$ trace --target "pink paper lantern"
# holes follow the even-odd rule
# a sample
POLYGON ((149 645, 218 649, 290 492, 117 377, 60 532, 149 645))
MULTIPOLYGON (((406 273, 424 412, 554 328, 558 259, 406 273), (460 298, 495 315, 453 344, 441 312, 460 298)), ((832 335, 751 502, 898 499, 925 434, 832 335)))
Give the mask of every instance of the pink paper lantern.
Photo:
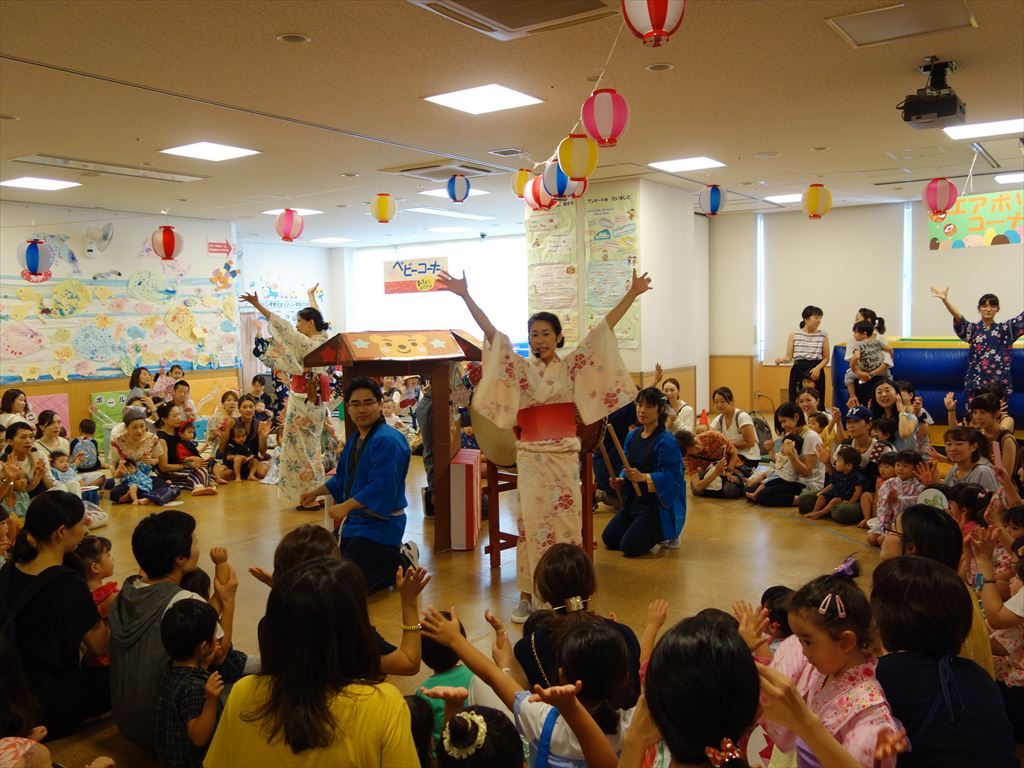
POLYGON ((301 215, 292 209, 286 207, 278 216, 275 223, 275 229, 280 238, 286 242, 292 242, 301 236, 304 228, 304 221, 301 215))
POLYGON ((629 108, 625 99, 614 89, 596 89, 581 107, 580 118, 585 131, 601 147, 615 147, 618 139, 629 127, 629 108))
POLYGON ((685 9, 685 0, 622 0, 622 12, 626 24, 632 33, 646 45, 653 47, 658 47, 675 33, 681 24, 685 9))
POLYGON ((151 244, 154 251, 161 260, 172 260, 179 255, 183 247, 183 239, 180 234, 176 233, 173 226, 167 225, 162 225, 151 235, 151 244))
POLYGON ((954 206, 958 197, 958 189, 948 178, 942 177, 933 179, 927 183, 922 194, 922 200, 932 216, 933 220, 942 221, 948 210, 954 206))
POLYGON ((524 190, 524 199, 527 205, 532 210, 549 210, 557 205, 558 201, 551 196, 544 188, 541 176, 535 176, 526 186, 524 190))

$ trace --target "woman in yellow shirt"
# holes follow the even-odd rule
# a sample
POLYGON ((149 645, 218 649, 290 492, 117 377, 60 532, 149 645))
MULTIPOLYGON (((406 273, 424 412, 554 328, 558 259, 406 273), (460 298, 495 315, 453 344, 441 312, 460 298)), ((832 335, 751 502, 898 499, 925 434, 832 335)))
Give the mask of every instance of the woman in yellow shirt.
POLYGON ((204 763, 205 768, 280 768, 285 766, 338 768, 401 767, 419 765, 412 738, 409 711, 400 692, 380 674, 380 659, 366 604, 366 584, 359 569, 350 562, 322 556, 297 567, 276 581, 269 597, 261 638, 262 674, 241 679, 232 689, 204 763))

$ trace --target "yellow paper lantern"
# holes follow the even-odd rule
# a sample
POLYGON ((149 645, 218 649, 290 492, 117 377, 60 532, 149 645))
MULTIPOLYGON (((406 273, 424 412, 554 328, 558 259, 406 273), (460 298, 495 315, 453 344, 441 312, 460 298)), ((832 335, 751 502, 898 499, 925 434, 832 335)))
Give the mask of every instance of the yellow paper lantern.
POLYGON ((599 152, 597 143, 583 133, 571 133, 559 143, 557 151, 558 165, 569 178, 574 181, 581 181, 585 179, 593 172, 597 165, 599 152))
POLYGON ((802 201, 803 209, 810 219, 820 219, 830 211, 832 199, 831 192, 822 184, 816 183, 810 185, 808 189, 803 193, 802 201))
POLYGON ((533 172, 525 168, 521 168, 512 175, 511 182, 512 189, 515 195, 519 198, 523 198, 526 185, 530 182, 533 176, 533 172))
POLYGON ((397 212, 397 204, 389 193, 381 193, 376 195, 370 205, 371 211, 371 215, 380 223, 388 223, 393 219, 397 212))

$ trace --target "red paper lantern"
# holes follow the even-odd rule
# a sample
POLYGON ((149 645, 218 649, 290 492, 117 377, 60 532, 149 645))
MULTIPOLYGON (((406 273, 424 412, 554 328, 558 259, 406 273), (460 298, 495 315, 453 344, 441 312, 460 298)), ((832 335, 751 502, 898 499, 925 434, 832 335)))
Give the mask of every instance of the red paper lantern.
POLYGON ((301 215, 292 209, 286 207, 278 216, 275 223, 275 229, 280 238, 286 242, 292 242, 301 236, 304 228, 304 221, 301 215))
POLYGON ((685 9, 685 0, 622 0, 622 12, 626 24, 634 35, 642 40, 644 44, 653 47, 658 47, 675 33, 681 24, 685 9))
POLYGON ((922 194, 922 200, 928 209, 933 220, 941 222, 945 217, 948 210, 954 206, 958 197, 958 190, 954 183, 946 177, 932 178, 925 187, 922 194))
POLYGON ((162 225, 151 235, 151 244, 154 251, 161 260, 172 260, 179 255, 183 247, 183 240, 180 234, 175 232, 173 226, 167 225, 162 225))
POLYGON ((585 131, 601 147, 611 147, 616 146, 618 138, 627 130, 629 122, 629 108, 625 99, 614 89, 596 89, 581 107, 580 118, 585 131))
POLYGON ((557 205, 558 201, 551 196, 544 188, 541 176, 535 176, 526 186, 524 190, 524 199, 527 205, 533 210, 549 210, 557 205))

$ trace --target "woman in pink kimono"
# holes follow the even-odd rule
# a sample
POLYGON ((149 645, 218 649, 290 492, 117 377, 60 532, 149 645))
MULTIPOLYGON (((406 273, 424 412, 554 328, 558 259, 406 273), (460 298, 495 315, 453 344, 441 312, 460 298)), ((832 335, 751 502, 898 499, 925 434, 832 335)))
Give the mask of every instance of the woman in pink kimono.
POLYGON ((533 572, 543 553, 556 543, 582 544, 582 521, 579 464, 580 442, 576 435, 575 411, 585 424, 594 423, 634 399, 636 387, 621 358, 613 328, 637 298, 652 287, 647 273, 637 278, 635 270, 628 290, 618 304, 590 331, 577 348, 561 359, 556 351, 565 344, 559 319, 553 314, 541 311, 528 320, 530 356, 527 360, 516 354, 507 335, 499 332, 469 294, 465 274, 459 280, 443 272, 437 287, 461 296, 474 319, 484 332, 483 375, 474 395, 474 408, 498 427, 515 429, 516 438, 519 498, 517 560, 517 581, 522 597, 511 617, 513 622, 524 623, 532 610, 533 572))
MULTIPOLYGON (((304 357, 328 341, 328 325, 315 305, 314 288, 309 293, 312 305, 298 312, 295 326, 266 308, 255 293, 241 295, 240 299, 250 304, 269 321, 272 340, 258 340, 258 356, 269 368, 290 374, 291 391, 286 409, 280 459, 279 493, 283 498, 299 500, 302 494, 323 484, 324 470, 322 451, 322 435, 327 417, 327 402, 330 396, 330 382, 325 368, 306 369, 303 364, 304 357)), ((320 509, 319 506, 306 508, 299 501, 298 510, 320 509)))

